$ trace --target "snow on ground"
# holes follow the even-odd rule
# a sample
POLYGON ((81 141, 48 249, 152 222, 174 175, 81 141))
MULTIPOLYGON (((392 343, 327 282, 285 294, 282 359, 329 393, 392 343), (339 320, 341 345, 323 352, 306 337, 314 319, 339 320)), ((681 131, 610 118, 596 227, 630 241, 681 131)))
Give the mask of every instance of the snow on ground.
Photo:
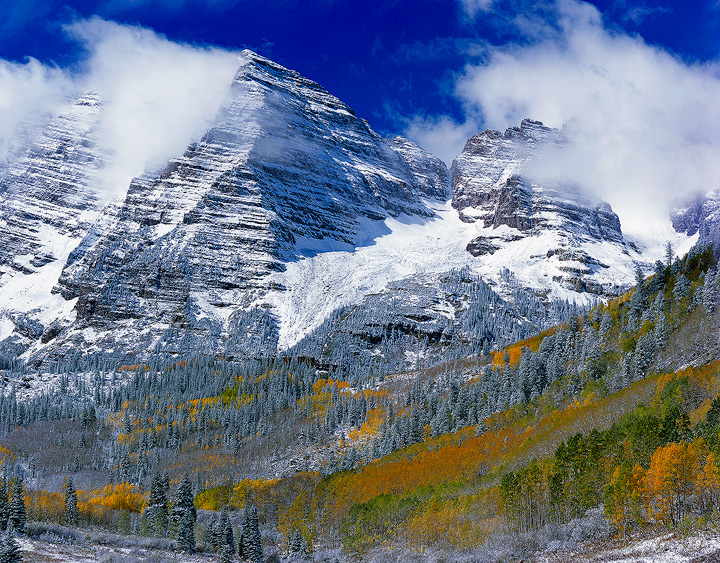
POLYGON ((357 247, 327 244, 322 241, 299 241, 299 253, 307 257, 287 264, 287 271, 271 274, 271 281, 281 284, 288 291, 274 292, 261 301, 272 306, 280 322, 279 345, 281 349, 290 347, 320 325, 337 307, 358 303, 365 295, 380 292, 391 282, 416 274, 434 274, 466 266, 489 282, 499 284, 501 270, 508 267, 522 284, 547 292, 551 297, 587 304, 595 298, 587 293, 577 293, 555 278, 572 276, 564 268, 588 269, 582 262, 547 257, 548 250, 565 247, 569 243, 606 266, 595 266, 591 279, 600 284, 617 287, 634 283, 634 263, 638 260, 649 265, 664 255, 665 241, 672 240, 679 252, 689 248, 693 240, 673 232, 671 226, 662 224, 645 239, 636 242, 642 253, 612 243, 583 240, 561 231, 549 230, 535 236, 521 238, 521 233, 505 226, 495 229, 462 222, 449 201, 443 204, 426 202, 435 212, 435 216, 429 219, 401 215, 384 221, 366 221, 357 247), (473 257, 466 249, 467 244, 478 235, 488 236, 501 248, 491 255, 473 257))
MULTIPOLYGON (((77 246, 81 238, 60 234, 52 225, 42 224, 37 236, 41 242, 43 251, 55 257, 55 260, 39 268, 31 274, 25 274, 9 268, 0 278, 0 341, 8 336, 14 331, 14 324, 10 318, 11 313, 30 313, 32 317, 46 325, 56 319, 74 317, 73 310, 77 300, 66 301, 60 294, 52 294, 51 290, 55 286, 70 253, 77 246)), ((15 262, 26 266, 33 256, 17 256, 15 262)))
POLYGON ((155 563, 178 562, 193 563, 217 561, 218 557, 208 554, 198 554, 190 555, 183 553, 175 553, 170 551, 139 548, 141 547, 131 548, 75 544, 56 544, 29 538, 18 537, 17 539, 24 562, 61 563, 96 563, 100 562, 115 563, 129 563, 137 561, 150 561, 155 563))
POLYGON ((609 545, 598 545, 588 544, 576 551, 551 554, 538 557, 537 561, 545 563, 563 563, 567 562, 588 563, 688 563, 715 562, 720 561, 720 532, 706 531, 693 536, 684 537, 679 534, 672 532, 652 538, 624 541, 618 540, 609 545))

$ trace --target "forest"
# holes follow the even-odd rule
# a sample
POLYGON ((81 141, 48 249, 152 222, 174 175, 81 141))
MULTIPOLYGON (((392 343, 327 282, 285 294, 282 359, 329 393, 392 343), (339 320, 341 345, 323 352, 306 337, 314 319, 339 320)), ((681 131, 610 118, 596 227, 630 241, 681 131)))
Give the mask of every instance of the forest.
MULTIPOLYGON (((501 317, 479 322, 480 308, 468 310, 462 334, 436 342, 426 364, 400 372, 396 349, 387 362, 369 361, 366 348, 340 354, 353 330, 338 335, 343 342, 325 353, 311 337, 292 354, 241 361, 220 356, 162 357, 136 364, 113 365, 107 358, 87 357, 44 373, 49 384, 40 390, 23 385, 26 366, 4 362, 4 391, 0 399, 0 527, 16 534, 64 533, 69 529, 113 530, 129 536, 153 538, 170 549, 215 553, 224 561, 381 559, 379 553, 469 553, 486 559, 523 558, 552 543, 569 546, 596 537, 625 537, 652 529, 704 528, 717 521, 720 498, 720 354, 718 348, 718 269, 712 246, 657 263, 651 277, 638 270, 635 287, 621 297, 585 310, 558 304, 547 316, 564 320, 559 324, 514 321, 538 306, 527 300, 522 311, 511 311, 465 272, 449 273, 443 291, 452 296, 472 290, 501 317), (502 315, 519 328, 523 341, 502 341, 502 315)), ((409 336, 396 333, 381 344, 400 347, 409 336)), ((341 315, 360 315, 360 311, 343 311, 321 331, 331 330, 341 315)), ((413 346, 428 335, 412 334, 413 346)), ((1 550, 13 551, 11 538, 1 550)))

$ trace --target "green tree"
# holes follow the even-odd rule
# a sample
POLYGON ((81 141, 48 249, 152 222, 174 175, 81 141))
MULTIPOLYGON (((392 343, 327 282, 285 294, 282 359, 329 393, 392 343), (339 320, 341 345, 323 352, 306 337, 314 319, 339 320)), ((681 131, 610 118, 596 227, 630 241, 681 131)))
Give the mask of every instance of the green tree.
POLYGON ((195 550, 195 542, 194 527, 197 517, 197 513, 193 502, 192 485, 188 476, 184 475, 176 491, 172 514, 172 519, 177 531, 177 538, 183 551, 192 552, 195 550))
POLYGON ((241 534, 239 540, 239 552, 241 559, 251 560, 254 563, 262 563, 263 559, 263 554, 262 541, 259 526, 259 522, 256 507, 248 508, 246 506, 241 534))
POLYGON ((0 563, 17 563, 23 561, 17 542, 11 532, 2 542, 0 549, 0 563))
POLYGON ((76 491, 71 477, 69 477, 66 482, 65 489, 65 520, 68 525, 77 525, 78 519, 77 493, 76 491))
POLYGON ((168 520, 168 512, 167 489, 165 485, 165 479, 157 473, 152 478, 148 505, 145 510, 145 515, 149 527, 156 536, 164 536, 167 534, 168 520))
POLYGON ((293 559, 306 560, 308 557, 308 552, 307 545, 304 539, 300 530, 296 529, 291 539, 290 544, 290 557, 293 559))
POLYGON ((9 516, 9 504, 7 490, 7 484, 4 478, 0 480, 0 529, 5 530, 7 527, 9 516))
POLYGON ((17 478, 14 483, 12 497, 9 508, 9 523, 16 532, 20 533, 24 532, 27 517, 24 496, 24 486, 21 478, 17 478))

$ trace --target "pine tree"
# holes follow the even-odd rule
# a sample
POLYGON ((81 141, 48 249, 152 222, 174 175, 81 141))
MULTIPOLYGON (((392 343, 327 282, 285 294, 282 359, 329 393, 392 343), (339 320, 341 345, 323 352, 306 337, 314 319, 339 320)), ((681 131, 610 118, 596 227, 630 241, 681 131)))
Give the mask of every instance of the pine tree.
POLYGON ((191 512, 187 511, 181 517, 178 529, 178 540, 181 550, 192 554, 195 550, 195 540, 194 525, 195 521, 192 516, 191 512))
POLYGON ((167 533, 168 515, 167 490, 165 486, 165 479, 158 474, 155 474, 152 479, 148 505, 145 511, 148 523, 156 536, 163 536, 167 533))
POLYGON ((183 551, 193 552, 195 548, 195 544, 194 525, 197 518, 197 514, 193 502, 192 485, 188 476, 184 475, 177 489, 172 514, 172 519, 177 531, 177 538, 183 551))
POLYGON ((0 529, 5 530, 7 527, 9 515, 9 505, 7 491, 7 484, 4 478, 0 480, 0 529))
POLYGON ((26 520, 26 509, 24 497, 24 488, 22 478, 17 478, 14 483, 13 492, 9 508, 9 523, 16 532, 23 533, 24 531, 26 520))
POLYGON ((11 532, 2 542, 0 549, 0 563, 17 563, 22 561, 22 557, 17 542, 11 532))
POLYGON ((307 545, 304 539, 300 530, 296 529, 292 537, 290 544, 290 555, 291 559, 305 560, 308 558, 308 554, 307 545))
POLYGON ((234 548, 226 544, 222 547, 221 552, 221 563, 231 563, 233 560, 234 553, 234 548))
POLYGON ((667 266, 672 266, 672 264, 674 256, 674 250, 671 242, 667 240, 665 251, 665 255, 667 266))
POLYGON ((224 553, 224 550, 229 547, 234 554, 235 548, 235 543, 233 529, 228 516, 227 509, 223 508, 216 526, 216 534, 218 538, 218 548, 221 553, 224 553))
POLYGON ((254 563, 262 563, 263 559, 263 554, 262 541, 259 527, 259 523, 256 506, 245 510, 241 535, 239 539, 239 552, 241 559, 251 560, 254 563))
POLYGON ((68 525, 77 525, 78 517, 77 494, 73 484, 72 478, 69 477, 66 482, 65 493, 65 520, 68 525))

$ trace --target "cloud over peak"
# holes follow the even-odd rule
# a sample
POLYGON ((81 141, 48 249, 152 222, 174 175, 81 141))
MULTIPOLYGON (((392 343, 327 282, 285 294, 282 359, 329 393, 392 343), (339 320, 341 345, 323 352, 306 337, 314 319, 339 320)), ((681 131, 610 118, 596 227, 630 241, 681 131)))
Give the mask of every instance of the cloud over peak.
POLYGON ((175 43, 147 28, 123 25, 96 17, 69 23, 64 29, 68 36, 83 48, 83 57, 70 68, 50 67, 32 59, 23 65, 0 60, 0 159, 6 161, 12 157, 18 131, 26 122, 57 113, 75 98, 91 89, 97 92, 101 101, 100 142, 103 150, 112 155, 110 163, 101 173, 98 186, 109 195, 121 194, 131 178, 181 153, 190 141, 203 133, 224 100, 240 60, 239 53, 212 47, 175 43))
POLYGON ((720 77, 717 64, 689 64, 671 53, 646 43, 641 37, 606 28, 595 6, 575 0, 557 0, 544 20, 533 22, 534 37, 524 36, 522 42, 487 48, 480 63, 470 63, 456 79, 455 94, 464 106, 466 122, 453 125, 447 118, 415 119, 406 134, 423 144, 455 143, 455 152, 462 148, 458 133, 488 127, 502 130, 528 117, 558 128, 565 127, 571 142, 564 151, 548 151, 532 173, 547 178, 560 178, 581 184, 613 205, 630 231, 665 214, 669 200, 685 193, 716 188, 720 183, 720 77))

